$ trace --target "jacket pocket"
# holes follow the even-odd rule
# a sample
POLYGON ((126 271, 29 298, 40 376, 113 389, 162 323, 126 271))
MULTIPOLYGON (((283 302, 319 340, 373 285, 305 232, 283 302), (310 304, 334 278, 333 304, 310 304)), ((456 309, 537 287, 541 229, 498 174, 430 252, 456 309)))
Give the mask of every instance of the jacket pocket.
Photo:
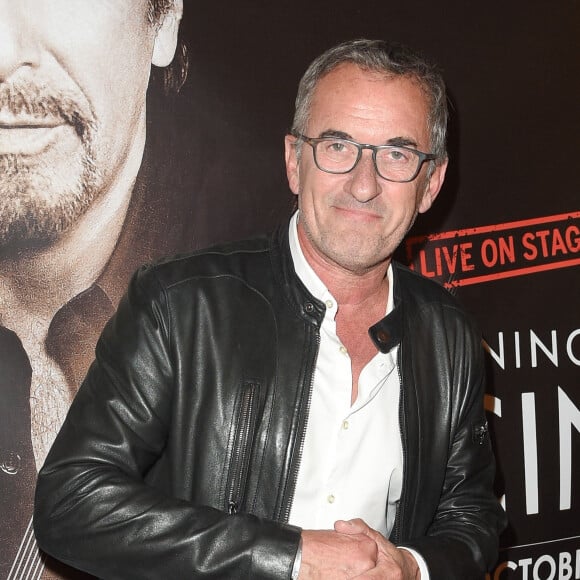
POLYGON ((226 509, 230 515, 237 513, 244 502, 247 477, 251 457, 259 403, 259 383, 252 381, 245 381, 242 387, 235 419, 235 428, 226 489, 226 509))

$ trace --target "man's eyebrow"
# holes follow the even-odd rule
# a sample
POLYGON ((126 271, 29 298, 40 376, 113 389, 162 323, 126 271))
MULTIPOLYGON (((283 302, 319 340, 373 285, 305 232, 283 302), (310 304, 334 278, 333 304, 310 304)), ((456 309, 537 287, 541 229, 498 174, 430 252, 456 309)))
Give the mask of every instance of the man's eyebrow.
POLYGON ((394 146, 407 147, 411 147, 416 148, 418 143, 412 139, 400 136, 389 139, 386 143, 386 145, 394 146))
POLYGON ((349 134, 342 131, 332 129, 328 129, 320 133, 318 138, 334 138, 347 139, 352 140, 352 136, 349 134))
MULTIPOLYGON (((407 137, 399 136, 387 140, 384 144, 389 146, 410 147, 416 148, 417 144, 416 141, 407 137)), ((343 131, 336 130, 332 129, 329 129, 324 131, 319 134, 318 138, 335 138, 346 139, 350 140, 355 141, 351 135, 343 131)))

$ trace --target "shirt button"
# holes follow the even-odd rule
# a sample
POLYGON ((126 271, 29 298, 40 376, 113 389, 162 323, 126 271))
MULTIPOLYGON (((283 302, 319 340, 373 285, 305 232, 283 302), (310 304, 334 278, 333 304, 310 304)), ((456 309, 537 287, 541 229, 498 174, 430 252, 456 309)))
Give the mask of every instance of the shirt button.
POLYGON ((339 349, 342 354, 346 355, 348 352, 345 346, 341 345, 339 349))
POLYGON ((327 500, 329 504, 333 504, 335 500, 335 496, 331 494, 327 497, 327 500))
POLYGON ((0 470, 5 473, 9 475, 16 475, 20 470, 22 461, 20 455, 13 451, 8 451, 0 456, 0 470))
POLYGON ((327 300, 326 303, 325 302, 327 308, 329 309, 333 308, 334 304, 333 304, 332 300, 327 300))
POLYGON ((349 428, 349 424, 348 420, 344 420, 342 424, 342 428, 345 430, 347 430, 349 428))
POLYGON ((378 341, 382 344, 387 344, 390 339, 390 335, 387 331, 383 330, 379 330, 376 336, 378 341))

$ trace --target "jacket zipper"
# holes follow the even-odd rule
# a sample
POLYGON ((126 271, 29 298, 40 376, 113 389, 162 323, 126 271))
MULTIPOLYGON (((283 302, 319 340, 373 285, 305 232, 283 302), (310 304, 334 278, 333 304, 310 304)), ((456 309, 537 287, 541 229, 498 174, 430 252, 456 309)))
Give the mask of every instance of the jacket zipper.
POLYGON ((314 356, 310 362, 310 384, 309 382, 307 397, 303 413, 304 420, 302 429, 299 434, 298 445, 298 453, 288 477, 287 495, 288 499, 285 503, 281 516, 281 520, 284 524, 288 522, 294 498, 299 469, 302 458, 307 426, 309 415, 313 389, 314 375, 314 368, 320 344, 320 335, 317 331, 315 338, 315 343, 314 356))
POLYGON ((406 429, 406 418, 405 393, 403 388, 402 373, 402 344, 400 344, 397 358, 397 362, 400 391, 399 418, 399 428, 401 439, 403 458, 403 482, 399 506, 395 518, 394 526, 388 539, 395 543, 400 541, 401 522, 404 510, 404 503, 406 500, 406 495, 405 491, 407 487, 406 485, 408 453, 407 442, 405 435, 406 429))
POLYGON ((239 510, 242 503, 251 454, 256 413, 258 383, 252 382, 245 382, 243 389, 237 421, 236 434, 230 464, 230 478, 226 494, 227 502, 227 510, 230 515, 236 514, 239 510))

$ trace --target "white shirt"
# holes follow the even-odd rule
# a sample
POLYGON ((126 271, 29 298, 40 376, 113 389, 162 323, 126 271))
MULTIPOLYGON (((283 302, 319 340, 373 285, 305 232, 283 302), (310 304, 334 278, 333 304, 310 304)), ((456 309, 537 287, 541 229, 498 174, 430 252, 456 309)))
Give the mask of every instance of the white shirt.
MULTIPOLYGON (((312 396, 302 458, 289 522, 307 529, 332 529, 336 519, 362 518, 372 527, 388 537, 393 525, 402 485, 403 459, 398 417, 400 384, 396 363, 397 346, 387 353, 377 353, 360 374, 357 399, 351 407, 352 380, 351 361, 347 351, 336 334, 337 302, 305 259, 297 238, 296 213, 290 223, 290 247, 297 274, 308 290, 328 307, 320 330, 320 347, 314 376, 312 396)), ((392 285, 392 268, 388 267, 389 291, 386 313, 393 309, 392 285)))
MULTIPOLYGON (((398 345, 386 353, 378 352, 360 373, 357 400, 351 406, 352 377, 351 362, 348 352, 337 336, 335 319, 338 307, 335 299, 308 263, 299 244, 297 232, 298 211, 291 219, 289 233, 290 248, 296 273, 311 294, 326 305, 326 313, 320 329, 320 347, 313 380, 313 389, 303 450, 289 523, 308 529, 333 529, 334 522, 339 519, 361 518, 370 526, 388 537, 392 529, 402 488, 403 458, 399 421, 400 380, 396 362, 398 345)), ((393 310, 393 282, 392 265, 387 272, 389 287, 385 316, 393 310)), ((419 555, 422 578, 428 580, 426 568, 419 555)))

